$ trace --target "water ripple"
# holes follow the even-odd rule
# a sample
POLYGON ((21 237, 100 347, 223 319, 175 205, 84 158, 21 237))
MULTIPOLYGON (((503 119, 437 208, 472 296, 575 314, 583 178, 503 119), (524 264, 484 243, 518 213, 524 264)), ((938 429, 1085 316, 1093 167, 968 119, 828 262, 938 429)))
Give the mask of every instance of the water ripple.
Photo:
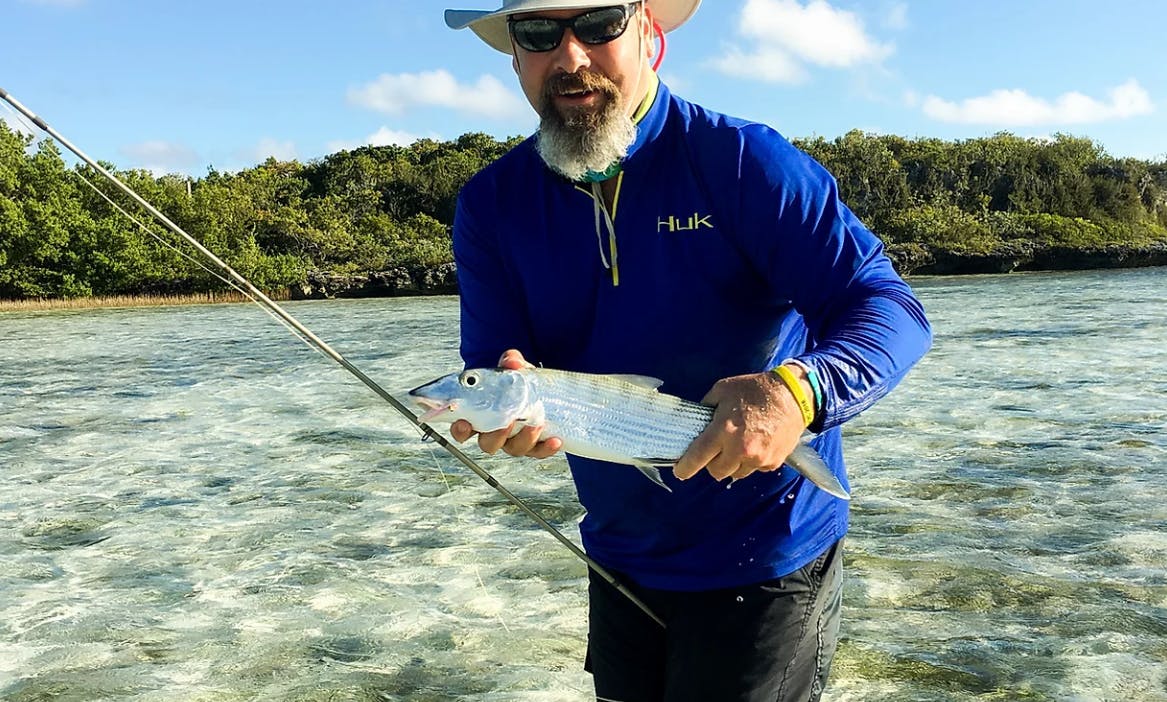
MULTIPOLYGON (((0 558, 0 698, 7 700, 564 700, 590 700, 590 682, 580 668, 586 643, 584 567, 481 482, 429 444, 383 403, 250 306, 0 314, 0 558)), ((1167 270, 923 279, 915 282, 936 329, 936 348, 891 397, 846 427, 847 454, 855 495, 847 555, 844 629, 826 700, 1167 700, 1167 514, 1161 486, 1167 481, 1167 270)), ((292 303, 291 310, 393 392, 400 392, 457 366, 457 300, 439 298, 292 303)), ((495 457, 482 464, 571 537, 582 514, 562 461, 528 462, 495 457)))

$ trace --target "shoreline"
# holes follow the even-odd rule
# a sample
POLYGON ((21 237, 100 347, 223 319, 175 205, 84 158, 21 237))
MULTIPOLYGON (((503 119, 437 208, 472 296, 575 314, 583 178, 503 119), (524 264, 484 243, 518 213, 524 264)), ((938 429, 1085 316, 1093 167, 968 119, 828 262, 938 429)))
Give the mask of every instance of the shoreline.
MULTIPOLYGON (((21 300, 0 300, 0 313, 32 311, 85 309, 108 309, 216 304, 228 304, 247 303, 252 301, 242 294, 233 290, 229 291, 183 294, 151 295, 130 295, 98 296, 86 298, 41 298, 21 300)), ((273 300, 284 301, 290 299, 288 291, 281 293, 267 293, 273 300)))
MULTIPOLYGON (((295 289, 264 293, 277 302, 297 301, 446 296, 459 294, 447 263, 441 275, 433 275, 433 271, 419 270, 410 275, 388 278, 404 284, 388 284, 385 273, 345 275, 312 274, 311 282, 295 289)), ((1089 262, 1095 265, 1071 265, 1051 267, 1034 267, 1011 257, 975 255, 964 256, 948 254, 939 261, 912 267, 901 275, 910 282, 913 278, 958 277, 1115 270, 1167 267, 1167 257, 1135 260, 1123 257, 1100 261, 1093 257, 1077 260, 1081 263, 1089 262)), ((228 291, 185 294, 151 295, 124 295, 83 298, 0 300, 0 313, 85 309, 105 309, 248 303, 253 301, 234 290, 228 291)))
POLYGON ((886 251, 898 272, 905 277, 916 275, 959 275, 1130 269, 1160 267, 1167 266, 1167 242, 1158 241, 1140 245, 1116 244, 1092 246, 1042 245, 1029 241, 1020 240, 1001 243, 988 251, 943 249, 911 243, 894 243, 886 246, 886 251))

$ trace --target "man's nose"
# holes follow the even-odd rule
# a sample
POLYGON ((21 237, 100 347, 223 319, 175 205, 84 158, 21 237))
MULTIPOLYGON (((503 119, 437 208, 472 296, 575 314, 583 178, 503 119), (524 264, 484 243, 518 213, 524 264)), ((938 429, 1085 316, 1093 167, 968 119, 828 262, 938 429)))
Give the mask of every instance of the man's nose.
POLYGON ((565 29, 564 35, 559 46, 555 50, 555 67, 569 73, 575 73, 581 68, 589 67, 591 63, 588 45, 578 39, 571 29, 565 29))

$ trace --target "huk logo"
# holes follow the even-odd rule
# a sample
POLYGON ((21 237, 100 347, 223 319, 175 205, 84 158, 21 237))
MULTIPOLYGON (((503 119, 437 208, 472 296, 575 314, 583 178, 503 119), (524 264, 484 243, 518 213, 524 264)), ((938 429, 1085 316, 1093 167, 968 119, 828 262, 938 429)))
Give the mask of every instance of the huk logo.
POLYGON ((711 221, 712 215, 703 215, 695 213, 687 218, 672 216, 665 218, 658 218, 658 234, 667 231, 671 233, 686 231, 693 231, 703 228, 714 229, 713 225, 711 221))

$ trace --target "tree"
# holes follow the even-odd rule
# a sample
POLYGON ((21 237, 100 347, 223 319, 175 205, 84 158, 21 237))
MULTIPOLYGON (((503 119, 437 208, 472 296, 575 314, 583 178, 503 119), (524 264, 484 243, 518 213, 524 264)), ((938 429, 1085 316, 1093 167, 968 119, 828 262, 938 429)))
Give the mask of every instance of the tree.
POLYGON ((81 206, 73 180, 68 178, 65 165, 52 141, 42 141, 31 155, 26 152, 31 146, 31 138, 13 134, 7 127, 0 125, 5 134, 0 139, 0 189, 0 220, 3 224, 3 234, 0 238, 0 259, 4 260, 0 273, 0 297, 16 298, 35 297, 71 297, 92 294, 87 281, 78 277, 78 261, 94 227, 93 221, 81 206))
POLYGON ((889 141, 854 129, 830 144, 820 139, 805 143, 804 148, 832 173, 837 180, 841 197, 860 219, 878 232, 887 228, 889 214, 907 206, 910 201, 910 192, 904 170, 889 146, 889 141))
MULTIPOLYGON (((819 138, 795 142, 835 174, 843 200, 884 239, 922 249, 980 254, 1047 247, 1096 248, 1114 245, 1143 246, 1167 241, 1167 162, 1111 157, 1090 139, 1059 134, 1050 139, 1023 138, 1007 133, 956 142, 869 134, 855 130, 831 141, 819 138)), ((458 192, 473 175, 523 141, 521 136, 501 141, 480 133, 467 133, 453 141, 420 140, 409 146, 371 146, 336 153, 306 164, 272 159, 234 174, 211 170, 201 178, 106 168, 260 288, 275 291, 304 282, 310 272, 353 273, 442 264, 452 260, 450 236, 458 192)), ((193 251, 87 166, 67 167, 50 141, 38 144, 0 122, 0 298, 48 297, 207 291, 224 285, 203 269, 193 251), (101 189, 137 222, 92 190, 86 181, 101 189)))

